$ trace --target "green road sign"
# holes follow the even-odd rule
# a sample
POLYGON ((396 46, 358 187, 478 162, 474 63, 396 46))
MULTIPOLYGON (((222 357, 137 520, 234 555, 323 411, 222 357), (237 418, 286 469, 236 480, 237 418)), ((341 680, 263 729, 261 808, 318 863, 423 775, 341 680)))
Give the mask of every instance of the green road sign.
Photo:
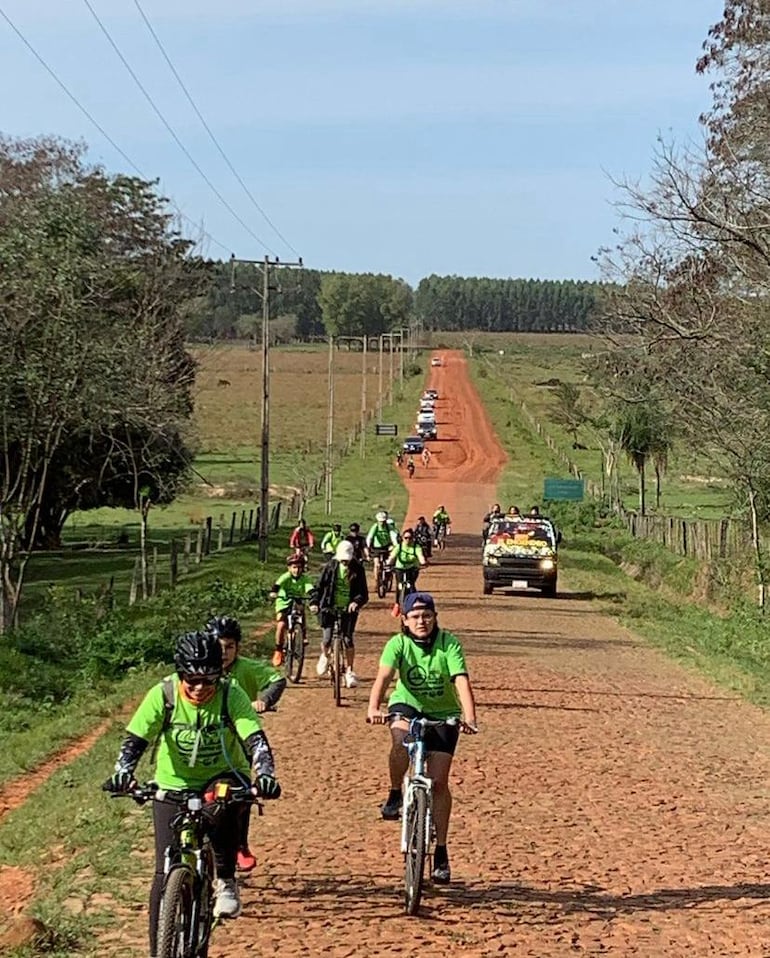
POLYGON ((584 480, 577 479, 545 478, 544 485, 543 499, 554 501, 582 501, 584 497, 584 480))
POLYGON ((397 424, 375 424, 375 433, 379 436, 397 436, 398 432, 397 424))

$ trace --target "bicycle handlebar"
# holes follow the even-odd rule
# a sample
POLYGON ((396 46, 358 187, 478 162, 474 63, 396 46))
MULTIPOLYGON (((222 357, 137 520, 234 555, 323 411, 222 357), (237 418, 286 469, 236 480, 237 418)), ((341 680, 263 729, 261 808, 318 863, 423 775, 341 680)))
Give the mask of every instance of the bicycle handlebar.
MULTIPOLYGON (((163 789, 153 782, 143 783, 137 783, 126 791, 115 792, 109 788, 109 782, 105 782, 102 786, 102 790, 108 792, 111 798, 130 798, 142 805, 149 801, 178 805, 185 804, 191 799, 198 798, 203 800, 205 794, 202 789, 185 789, 181 790, 163 789)), ((254 786, 234 786, 229 783, 229 792, 225 798, 215 798, 214 801, 243 804, 258 804, 261 800, 254 786)))
POLYGON ((431 720, 424 717, 409 719, 401 713, 395 712, 389 713, 381 714, 382 722, 380 723, 374 722, 367 717, 367 724, 388 724, 394 720, 405 720, 409 722, 409 730, 411 734, 418 727, 423 730, 430 727, 451 726, 449 727, 460 726, 460 730, 472 734, 478 734, 478 726, 465 722, 462 718, 455 716, 450 717, 446 719, 435 720, 431 720))

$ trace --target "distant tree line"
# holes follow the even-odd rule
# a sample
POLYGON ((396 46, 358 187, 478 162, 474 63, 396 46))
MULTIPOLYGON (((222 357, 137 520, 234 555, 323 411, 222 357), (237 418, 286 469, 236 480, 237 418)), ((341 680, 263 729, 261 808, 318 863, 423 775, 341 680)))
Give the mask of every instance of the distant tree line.
MULTIPOLYGON (((384 274, 329 272, 307 269, 275 271, 275 281, 270 280, 271 334, 274 341, 304 340, 325 335, 377 335, 417 319, 430 330, 534 331, 541 332, 585 330, 593 312, 601 284, 584 281, 550 281, 527 279, 498 279, 432 275, 420 281, 416 292, 403 280, 384 274)), ((212 264, 213 278, 211 288, 194 303, 188 312, 187 328, 190 338, 213 340, 248 338, 261 328, 261 292, 263 280, 261 266, 239 265, 233 270, 229 262, 212 264)))
POLYGON ((478 330, 494 332, 531 332, 578 331, 585 330, 596 304, 600 284, 583 281, 552 281, 529 279, 501 279, 432 275, 420 281, 415 296, 415 310, 426 328, 434 330, 478 330))

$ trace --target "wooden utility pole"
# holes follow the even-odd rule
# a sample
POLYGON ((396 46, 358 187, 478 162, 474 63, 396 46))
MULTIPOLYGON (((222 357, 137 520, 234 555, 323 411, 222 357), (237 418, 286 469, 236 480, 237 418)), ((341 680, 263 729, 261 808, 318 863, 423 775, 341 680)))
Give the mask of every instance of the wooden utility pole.
POLYGON ((262 366, 261 431, 260 452, 260 495, 258 532, 259 546, 259 557, 261 561, 267 560, 269 517, 269 449, 270 427, 269 406, 270 384, 269 357, 269 320, 270 316, 269 297, 270 291, 277 288, 270 286, 270 270, 284 268, 303 268, 302 257, 295 262, 284 262, 277 259, 272 260, 266 255, 261 261, 238 259, 232 254, 231 259, 231 292, 235 291, 235 263, 252 264, 261 263, 263 272, 262 291, 250 286, 249 290, 262 297, 262 328, 261 332, 262 366))
POLYGON ((362 366, 362 381, 361 404, 360 454, 363 460, 366 454, 366 423, 367 401, 367 377, 368 335, 363 335, 362 366))
POLYGON ((327 440, 326 445, 325 470, 325 513, 330 516, 332 509, 332 497, 333 465, 332 461, 333 447, 334 401, 334 369, 333 365, 334 353, 334 338, 330 334, 329 339, 328 380, 327 440))

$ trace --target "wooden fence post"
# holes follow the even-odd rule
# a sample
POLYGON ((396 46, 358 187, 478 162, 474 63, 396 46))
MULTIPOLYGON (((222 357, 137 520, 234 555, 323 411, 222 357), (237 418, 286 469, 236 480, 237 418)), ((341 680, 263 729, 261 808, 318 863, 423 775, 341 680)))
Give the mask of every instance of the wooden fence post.
POLYGON ((198 527, 196 540, 195 561, 196 564, 200 564, 202 560, 203 556, 204 526, 202 522, 198 527))
POLYGON ((231 546, 233 545, 234 539, 236 520, 237 513, 233 510, 231 520, 228 545, 231 546))
POLYGON ((224 515, 220 514, 218 525, 217 550, 219 552, 223 551, 224 539, 224 515))
POLYGON ((189 572, 191 563, 192 541, 192 536, 190 532, 187 532, 184 539, 183 556, 183 564, 185 573, 189 572))
POLYGON ((136 603, 138 585, 140 577, 141 565, 140 557, 137 556, 135 559, 129 593, 129 605, 132 606, 136 603))
POLYGON ((204 547, 205 555, 209 555, 211 549, 212 527, 212 523, 213 521, 211 516, 207 516, 205 519, 205 534, 204 547))
POLYGON ((178 546, 176 538, 170 541, 169 568, 169 584, 171 591, 176 588, 178 576, 178 546))

